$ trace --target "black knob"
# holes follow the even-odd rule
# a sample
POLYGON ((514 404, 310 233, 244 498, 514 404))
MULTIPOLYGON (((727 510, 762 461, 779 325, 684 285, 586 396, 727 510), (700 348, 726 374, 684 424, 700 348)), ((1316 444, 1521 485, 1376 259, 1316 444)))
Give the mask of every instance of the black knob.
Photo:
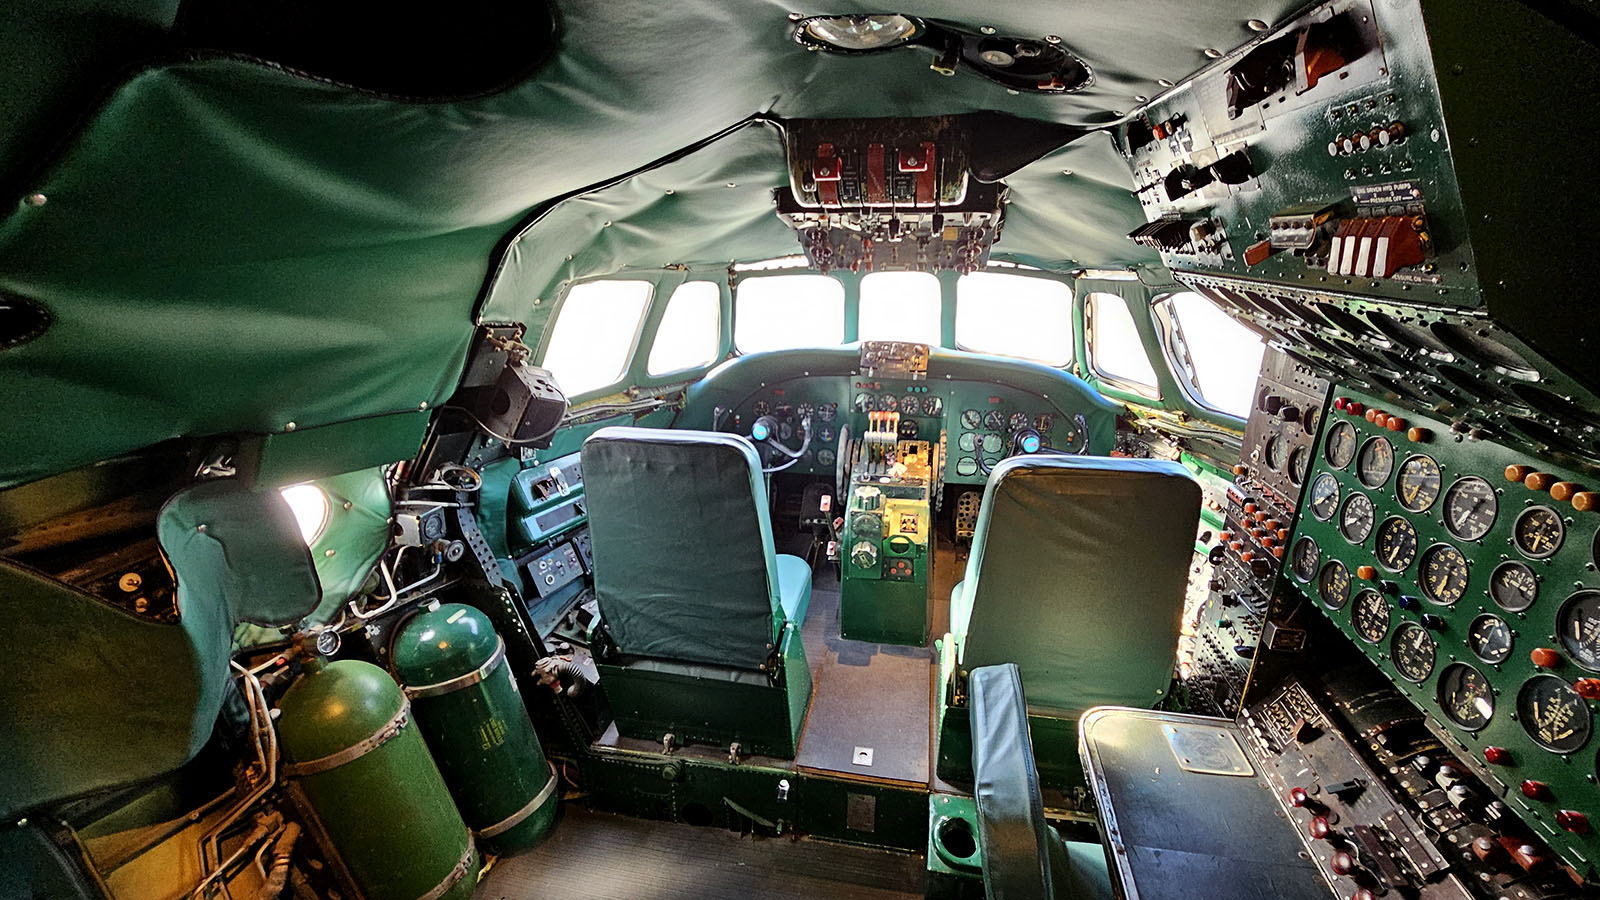
POLYGON ((1286 405, 1281 408, 1279 415, 1287 422, 1296 422, 1300 420, 1301 415, 1301 411, 1298 406, 1290 405, 1286 405))
POLYGON ((1390 595, 1398 595, 1400 590, 1399 584, 1390 580, 1380 580, 1379 586, 1382 593, 1390 595))
POLYGON ((1264 398, 1263 405, 1263 410, 1271 415, 1277 415, 1283 407, 1285 402, 1283 397, 1275 394, 1269 394, 1264 398))
POLYGON ((1446 627, 1446 620, 1439 615, 1428 613, 1424 613, 1421 617, 1421 624, 1426 628, 1433 630, 1444 630, 1446 627))
POLYGON ((1256 558, 1250 561, 1250 567, 1253 575, 1259 579, 1266 578, 1272 574, 1272 567, 1267 561, 1261 558, 1256 558))
POLYGON ((1233 648, 1236 655, 1245 659, 1251 659, 1254 657, 1256 648, 1248 645, 1237 645, 1233 648))

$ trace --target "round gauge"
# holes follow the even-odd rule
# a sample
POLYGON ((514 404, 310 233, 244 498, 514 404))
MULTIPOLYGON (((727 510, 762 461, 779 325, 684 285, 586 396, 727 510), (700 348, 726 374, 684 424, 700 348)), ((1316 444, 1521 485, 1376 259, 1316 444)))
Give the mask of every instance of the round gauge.
POLYGON ((1268 435, 1263 448, 1263 462, 1270 470, 1277 471, 1282 469, 1284 462, 1282 444, 1277 435, 1268 435))
POLYGON ((1374 644, 1380 643, 1388 632, 1391 615, 1388 603, 1382 595, 1371 589, 1364 589, 1355 596, 1351 614, 1351 620, 1355 631, 1361 639, 1374 644))
POLYGON ((1304 411, 1301 418, 1301 427, 1306 434, 1314 434, 1320 417, 1319 411, 1313 407, 1304 411))
POLYGON ((800 403, 795 408, 795 416, 799 419, 804 419, 808 417, 814 417, 815 413, 815 407, 807 403, 800 403))
POLYGON ((1580 749, 1588 740, 1592 726, 1591 714, 1587 704, 1563 678, 1549 674, 1538 674, 1524 683, 1517 696, 1518 719, 1531 739, 1545 749, 1558 754, 1567 754, 1580 749))
POLYGON ((982 448, 985 453, 990 454, 997 454, 1001 452, 1004 446, 1004 441, 999 434, 983 434, 982 441, 982 448))
POLYGON ((838 405, 835 403, 831 403, 820 404, 817 408, 817 413, 820 419, 824 422, 833 422, 837 415, 838 405))
POLYGON ((1352 544, 1362 544, 1371 533, 1375 518, 1374 503, 1365 495, 1357 493, 1351 495, 1346 501, 1340 514, 1339 530, 1352 544))
POLYGON ((1357 459, 1357 475, 1362 484, 1370 488, 1378 488, 1386 484, 1393 470, 1394 462, 1394 448, 1386 438, 1375 437, 1368 440, 1362 447, 1357 459))
POLYGON ((1377 556, 1381 565, 1390 571, 1401 572, 1408 568, 1416 556, 1418 547, 1418 537, 1414 527, 1406 519, 1396 516, 1386 520, 1378 528, 1376 547, 1377 556))
POLYGON ((942 399, 936 396, 928 396, 923 399, 923 410, 925 415, 932 417, 936 417, 941 416, 944 408, 942 399))
POLYGON ((983 414, 983 425, 986 430, 997 432, 1004 430, 1005 426, 1005 418, 1002 412, 998 410, 989 410, 983 414))
POLYGON ((960 424, 963 429, 972 430, 979 428, 982 420, 982 415, 979 411, 972 409, 967 409, 960 412, 960 424))
POLYGON ((1508 624, 1497 615, 1486 613, 1475 618, 1469 626, 1467 640, 1468 646, 1477 657, 1484 662, 1498 664, 1509 658, 1513 645, 1513 635, 1508 624))
POLYGON ((884 412, 894 412, 898 410, 899 404, 899 400, 895 395, 886 393, 878 396, 876 404, 876 410, 884 412))
POLYGON ((816 435, 816 439, 823 443, 832 443, 836 437, 836 431, 830 426, 826 425, 822 425, 817 428, 816 435))
POLYGON ((830 467, 834 465, 836 461, 836 455, 834 451, 823 447, 816 452, 816 460, 818 465, 825 467, 830 467))
POLYGON ((1396 496, 1401 506, 1408 511, 1423 512, 1430 508, 1438 498, 1442 482, 1440 467, 1434 459, 1425 455, 1416 455, 1405 460, 1400 467, 1396 485, 1396 496))
POLYGON ((1565 536, 1565 527, 1559 515, 1546 506, 1534 506, 1521 513, 1514 522, 1513 537, 1516 548, 1531 559, 1542 559, 1550 557, 1560 548, 1565 536))
POLYGON ((1031 419, 1026 413, 1016 412, 1011 415, 1008 422, 1010 430, 1014 432, 1029 428, 1031 424, 1031 419))
POLYGON ((1357 437, 1353 427, 1348 422, 1339 421, 1329 429, 1325 444, 1325 458, 1330 465, 1342 469, 1349 465, 1355 454, 1357 437))
POLYGON ((1600 590, 1583 590, 1574 594, 1563 603, 1556 615, 1556 631, 1559 641, 1577 665, 1591 672, 1600 672, 1600 590))
POLYGON ((1303 483, 1308 472, 1310 457, 1310 451, 1305 447, 1297 447, 1291 452, 1289 460, 1289 476, 1292 484, 1299 485, 1303 483))
POLYGON ((1337 511, 1340 498, 1340 487, 1335 477, 1328 473, 1322 473, 1314 480, 1310 489, 1310 509, 1313 516, 1322 521, 1330 521, 1337 511))
POLYGON ((1492 599, 1503 609, 1510 612, 1520 612, 1529 608, 1537 598, 1539 587, 1538 579, 1532 569, 1522 562, 1508 561, 1497 567, 1491 575, 1489 593, 1492 599))
POLYGON ((899 408, 902 414, 908 416, 916 416, 921 414, 922 410, 921 398, 915 395, 908 395, 899 401, 899 408))
POLYGON ((900 418, 897 428, 898 439, 902 441, 913 441, 917 439, 920 431, 920 427, 914 419, 906 418, 900 418))
POLYGON ((1320 550, 1314 540, 1307 536, 1302 536, 1294 546, 1291 558, 1291 572, 1301 583, 1310 582, 1317 573, 1317 567, 1320 560, 1320 550))
POLYGON ((1053 429, 1055 416, 1050 413, 1041 413, 1034 418, 1034 427, 1043 434, 1047 434, 1053 429))
POLYGON ((758 417, 770 414, 770 405, 766 400, 755 401, 753 408, 753 414, 758 417))
POLYGON ((1426 597, 1435 603, 1450 605, 1461 599, 1468 587, 1469 573, 1467 560, 1459 550, 1447 544, 1436 544, 1422 554, 1420 576, 1421 588, 1426 597))
POLYGON ((1392 662, 1403 677, 1418 683, 1425 681, 1433 672, 1437 654, 1437 644, 1427 629, 1414 622, 1404 622, 1394 632, 1390 646, 1392 662))
POLYGON ((975 452, 978 439, 978 435, 972 432, 964 432, 958 439, 958 445, 959 449, 965 452, 975 452))
POLYGON ((971 457, 964 457, 957 460, 956 470, 958 475, 965 476, 971 476, 977 473, 978 469, 977 463, 975 459, 971 457))
POLYGON ((1331 560, 1322 569, 1318 577, 1318 594, 1325 605, 1331 609, 1340 610, 1348 603, 1350 597, 1351 579, 1348 570, 1343 563, 1337 560, 1331 560))
POLYGON ((1486 677, 1470 664, 1456 662, 1449 665, 1441 672, 1438 684, 1437 701, 1447 717, 1458 726, 1469 731, 1478 731, 1487 725, 1494 713, 1494 699, 1493 692, 1486 677))
POLYGON ((1494 489, 1483 479, 1476 476, 1469 476, 1457 480, 1445 494, 1444 521, 1451 533, 1464 540, 1478 540, 1488 533, 1496 518, 1498 502, 1494 489))
POLYGON ((855 395, 853 402, 854 411, 862 413, 872 411, 876 408, 875 397, 869 392, 860 392, 855 395))

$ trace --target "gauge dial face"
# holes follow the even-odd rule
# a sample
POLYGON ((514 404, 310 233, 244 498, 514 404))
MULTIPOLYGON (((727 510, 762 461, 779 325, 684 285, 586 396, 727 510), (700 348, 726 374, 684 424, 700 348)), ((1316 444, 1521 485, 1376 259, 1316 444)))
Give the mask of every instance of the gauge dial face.
POLYGON ((1006 421, 1003 413, 998 410, 989 410, 983 414, 983 425, 986 430, 997 432, 1004 430, 1006 421))
POLYGON ((822 425, 817 428, 816 436, 817 440, 823 443, 832 443, 836 437, 836 431, 830 426, 826 425, 822 425))
POLYGON ((1437 644, 1429 631, 1415 622, 1405 622, 1395 629, 1390 645, 1392 661, 1402 676, 1414 682, 1423 682, 1432 674, 1437 656, 1437 644))
POLYGON ((1291 558, 1291 572, 1297 579, 1303 583, 1309 582, 1317 573, 1317 567, 1320 560, 1320 550, 1313 539, 1303 535, 1295 544, 1291 558))
POLYGON ((1377 535, 1376 551, 1380 564, 1389 571, 1400 572, 1408 568, 1416 557, 1418 546, 1418 537, 1414 527, 1406 519, 1396 516, 1388 519, 1379 527, 1377 535))
POLYGON ((1440 467, 1434 459, 1425 455, 1418 455, 1407 458, 1401 465, 1396 484, 1396 495, 1400 505, 1408 511, 1423 512, 1430 508, 1438 498, 1441 490, 1442 478, 1440 467))
POLYGON ((1445 605, 1453 604, 1463 597, 1468 587, 1469 575, 1468 561, 1460 551, 1450 545, 1438 544, 1431 547, 1422 554, 1420 578, 1422 590, 1426 597, 1434 602, 1445 605))
POLYGON ((1302 446, 1294 449, 1290 455, 1289 462, 1289 476, 1292 484, 1299 485, 1303 483, 1308 472, 1310 457, 1310 452, 1307 448, 1302 446))
POLYGON ((1014 432, 1029 428, 1031 424, 1031 419, 1027 414, 1020 412, 1015 412, 1009 418, 1008 423, 1010 430, 1014 432))
POLYGON ((971 457, 964 457, 957 460, 956 470, 958 475, 965 476, 970 476, 976 474, 978 470, 978 466, 976 460, 971 457))
POLYGON ((899 408, 902 414, 909 416, 916 416, 922 414, 922 405, 921 398, 915 395, 908 395, 899 401, 899 408))
POLYGON ((1368 440, 1362 447, 1357 460, 1357 475, 1362 484, 1370 488, 1378 488, 1386 484, 1393 470, 1394 464, 1394 448, 1386 438, 1375 437, 1368 440))
POLYGON ((982 448, 985 453, 990 454, 997 454, 1001 452, 1004 446, 1004 441, 999 434, 985 434, 982 439, 982 448))
POLYGON ((853 407, 856 412, 868 412, 876 409, 875 398, 870 392, 860 392, 855 395, 853 402, 853 407))
POLYGON ((1496 518, 1498 503, 1494 489, 1483 479, 1473 475, 1457 480, 1445 495, 1444 519, 1446 526, 1452 534, 1464 540, 1478 540, 1488 533, 1496 518))
POLYGON ((1513 537, 1515 545, 1526 556, 1533 559, 1542 559, 1550 557, 1560 548, 1565 536, 1565 527, 1559 515, 1546 506, 1535 506, 1527 509, 1518 516, 1513 526, 1513 537))
POLYGON ((1263 462, 1270 470, 1277 471, 1282 469, 1284 461, 1283 443, 1277 435, 1268 435, 1263 448, 1263 462))
POLYGON ((1467 663, 1452 663, 1441 672, 1438 686, 1437 699, 1446 716, 1458 726, 1469 731, 1477 731, 1486 726, 1494 714, 1494 695, 1486 676, 1467 663))
POLYGON ((1529 608, 1537 598, 1539 587, 1538 578, 1528 565, 1515 561, 1508 561, 1497 567, 1491 575, 1489 591, 1491 598, 1503 609, 1510 612, 1520 612, 1529 608))
POLYGON ((770 404, 764 400, 754 402, 753 411, 754 415, 758 417, 770 414, 770 404))
POLYGON ((960 414, 960 423, 963 429, 974 430, 980 427, 982 419, 982 415, 979 411, 972 409, 965 409, 960 414))
POLYGON ((1314 434, 1319 420, 1319 412, 1314 408, 1304 410, 1301 419, 1301 426, 1306 434, 1314 434))
POLYGON ((960 450, 967 452, 972 452, 976 450, 978 435, 972 432, 967 432, 960 435, 958 439, 958 446, 960 450))
POLYGON ((1337 560, 1332 560, 1323 567, 1318 577, 1318 594, 1323 603, 1330 609, 1337 610, 1344 608, 1350 597, 1351 582, 1350 573, 1343 563, 1337 560))
POLYGON ((1313 516, 1322 521, 1330 521, 1337 511, 1340 496, 1340 487, 1335 477, 1328 473, 1322 473, 1313 481, 1310 491, 1310 506, 1313 516))
POLYGON ((876 407, 878 411, 889 412, 894 412, 898 410, 899 404, 899 400, 895 395, 886 393, 881 395, 877 398, 876 407))
POLYGON ((1340 516, 1339 530, 1353 544, 1362 544, 1372 532, 1375 516, 1374 506, 1369 497, 1362 494, 1353 494, 1346 500, 1340 516))
POLYGON ((802 403, 795 406, 795 414, 797 418, 802 419, 809 417, 814 417, 816 409, 812 404, 802 403))
POLYGON ((942 399, 936 396, 928 396, 924 398, 922 403, 924 414, 931 417, 937 417, 942 415, 944 408, 942 399))
POLYGON ((1551 752, 1565 754, 1578 750, 1587 742, 1592 726, 1592 717, 1587 704, 1563 678, 1549 674, 1539 674, 1529 679, 1519 691, 1517 701, 1518 720, 1533 741, 1551 752))
POLYGON ((834 465, 836 461, 836 455, 834 451, 830 449, 824 448, 818 450, 816 454, 817 463, 821 466, 826 467, 830 467, 834 465))
POLYGON ((1592 672, 1600 672, 1600 591, 1584 590, 1574 594, 1563 603, 1556 615, 1557 636, 1564 648, 1578 666, 1592 672))
POLYGON ((1485 613, 1475 618, 1469 626, 1467 640, 1468 646, 1479 659, 1488 663, 1499 663, 1509 658, 1514 642, 1514 638, 1509 625, 1497 615, 1485 613))
POLYGON ((821 404, 817 407, 817 414, 823 422, 833 422, 837 415, 838 404, 830 402, 821 404))
POLYGON ((1330 465, 1342 469, 1349 465, 1356 452, 1357 437, 1353 427, 1348 422, 1340 421, 1331 427, 1326 438, 1325 447, 1325 458, 1330 465))
POLYGON ((1359 637, 1370 643, 1379 644, 1387 634, 1390 625, 1391 613, 1387 600, 1375 590, 1365 588, 1355 596, 1351 614, 1353 627, 1359 637))
POLYGON ((1055 417, 1052 413, 1041 413, 1035 417, 1033 426, 1043 434, 1047 434, 1053 429, 1055 417))

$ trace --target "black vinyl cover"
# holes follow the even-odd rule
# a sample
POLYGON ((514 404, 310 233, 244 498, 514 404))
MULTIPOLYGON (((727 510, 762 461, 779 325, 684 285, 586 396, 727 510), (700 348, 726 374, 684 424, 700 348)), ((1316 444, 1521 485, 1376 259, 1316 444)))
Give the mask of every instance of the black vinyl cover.
POLYGON ((970 673, 970 701, 972 717, 974 788, 983 861, 983 878, 987 900, 1043 900, 1052 896, 1051 845, 1060 841, 1047 825, 1028 728, 1026 699, 1018 666, 1009 663, 976 669, 970 673))

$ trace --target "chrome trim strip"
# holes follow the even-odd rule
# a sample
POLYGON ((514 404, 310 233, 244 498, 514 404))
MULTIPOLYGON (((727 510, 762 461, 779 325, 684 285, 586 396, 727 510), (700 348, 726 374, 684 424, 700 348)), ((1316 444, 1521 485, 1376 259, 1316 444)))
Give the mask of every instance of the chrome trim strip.
POLYGON ((554 793, 558 780, 554 766, 550 765, 551 776, 547 783, 525 806, 499 822, 475 831, 476 835, 481 838, 492 838, 513 828, 522 822, 546 801, 554 793))
POLYGON ((299 763, 290 763, 283 768, 288 777, 302 777, 316 774, 333 769, 355 760, 371 752, 398 735, 409 723, 410 701, 405 699, 396 714, 376 732, 353 745, 329 755, 299 763))
POLYGON ((446 875, 444 879, 431 890, 417 898, 417 900, 438 900, 452 889, 470 870, 475 852, 475 843, 469 830, 465 849, 462 857, 455 867, 446 875))
POLYGON ((487 661, 476 669, 445 681, 416 687, 404 686, 403 690, 408 698, 424 698, 438 696, 471 686, 485 680, 505 660, 505 646, 503 638, 497 638, 497 648, 487 661))

